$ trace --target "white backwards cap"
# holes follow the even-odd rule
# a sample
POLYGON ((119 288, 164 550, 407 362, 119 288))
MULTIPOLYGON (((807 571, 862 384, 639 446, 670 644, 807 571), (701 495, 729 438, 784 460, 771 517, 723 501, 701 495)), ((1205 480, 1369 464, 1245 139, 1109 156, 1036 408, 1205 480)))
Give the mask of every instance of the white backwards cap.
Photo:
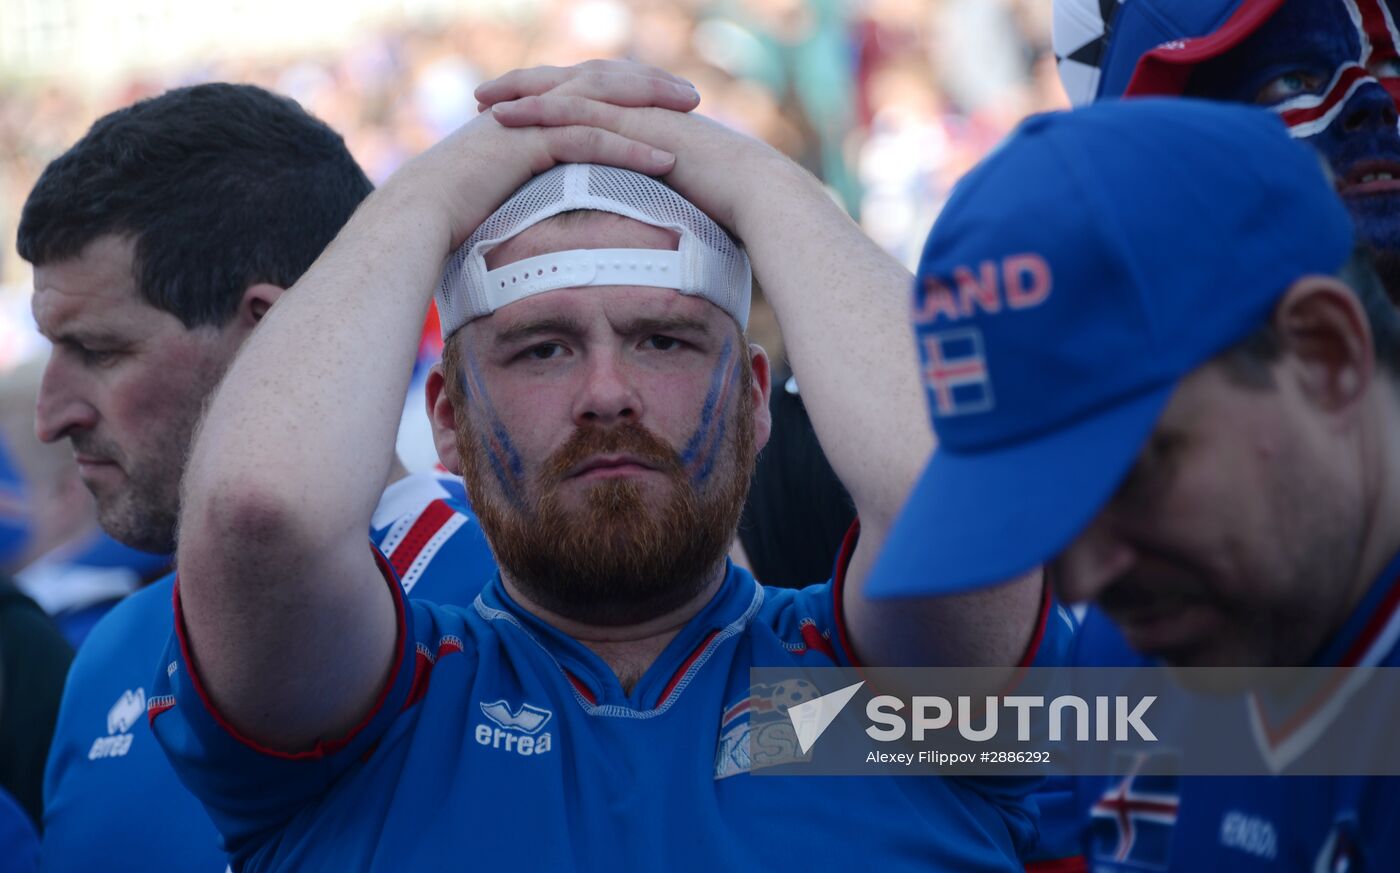
POLYGON ((717 223, 670 188, 652 178, 630 171, 593 164, 569 164, 556 167, 528 182, 486 220, 448 260, 436 297, 444 340, 468 322, 528 296, 562 288, 604 285, 629 285, 667 288, 709 300, 746 328, 750 308, 752 277, 749 261, 742 249, 717 223), (560 251, 526 259, 489 271, 484 258, 491 249, 543 220, 562 213, 581 210, 613 213, 680 234, 678 250, 632 249, 599 249, 560 251))

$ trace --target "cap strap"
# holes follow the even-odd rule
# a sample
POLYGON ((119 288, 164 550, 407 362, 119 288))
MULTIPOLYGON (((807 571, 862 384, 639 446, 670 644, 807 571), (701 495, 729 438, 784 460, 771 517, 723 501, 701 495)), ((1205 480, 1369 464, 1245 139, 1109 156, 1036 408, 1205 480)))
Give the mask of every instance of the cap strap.
POLYGON ((556 252, 525 259, 485 273, 486 292, 492 311, 528 296, 562 288, 604 285, 630 285, 679 289, 682 283, 682 257, 678 251, 650 249, 591 249, 556 252))

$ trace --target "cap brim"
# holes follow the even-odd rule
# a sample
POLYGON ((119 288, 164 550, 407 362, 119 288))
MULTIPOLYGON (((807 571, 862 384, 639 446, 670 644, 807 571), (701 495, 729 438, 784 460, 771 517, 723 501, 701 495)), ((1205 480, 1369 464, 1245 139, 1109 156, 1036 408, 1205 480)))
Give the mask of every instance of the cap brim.
POLYGON ((1169 384, 1105 410, 1081 422, 1028 441, 985 452, 970 453, 936 450, 883 546, 865 591, 873 599, 947 595, 1007 582, 1035 568, 1063 550, 1109 499, 1151 432, 1175 386, 1169 384))
POLYGON ((1284 0, 1244 0, 1231 17, 1212 33, 1184 41, 1173 41, 1147 52, 1137 63, 1134 73, 1123 96, 1179 96, 1185 92, 1192 71, 1197 65, 1222 56, 1252 35, 1282 7, 1284 0))

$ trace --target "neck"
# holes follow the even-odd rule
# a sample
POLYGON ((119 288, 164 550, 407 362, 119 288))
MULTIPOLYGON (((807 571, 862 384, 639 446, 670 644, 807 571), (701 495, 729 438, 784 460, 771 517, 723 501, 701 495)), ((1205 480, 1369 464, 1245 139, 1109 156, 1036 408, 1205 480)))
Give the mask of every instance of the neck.
MULTIPOLYGON (((1384 568, 1400 551, 1400 441, 1393 436, 1400 433, 1400 404, 1387 403, 1380 414, 1386 418, 1376 430, 1376 440, 1365 453, 1371 469, 1378 471, 1378 475, 1367 478, 1376 485, 1365 503, 1366 520, 1361 539, 1358 564, 1343 619, 1351 614, 1384 568)), ((1380 380, 1382 390, 1389 392, 1396 390, 1387 380, 1380 380)))
POLYGON ((501 567, 501 577, 506 590, 521 608, 578 641, 591 650, 613 670, 625 692, 629 693, 670 642, 715 596, 725 579, 727 564, 723 558, 711 571, 707 582, 695 596, 677 608, 642 622, 625 625, 599 625, 582 622, 547 609, 532 600, 513 580, 505 569, 501 567))

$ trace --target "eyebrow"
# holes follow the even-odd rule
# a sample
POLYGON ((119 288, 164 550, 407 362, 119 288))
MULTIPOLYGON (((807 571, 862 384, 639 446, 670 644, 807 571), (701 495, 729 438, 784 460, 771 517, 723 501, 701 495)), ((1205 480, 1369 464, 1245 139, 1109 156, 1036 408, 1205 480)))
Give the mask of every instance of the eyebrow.
MULTIPOLYGON (((528 320, 500 331, 493 340, 498 345, 509 345, 525 341, 541 335, 553 334, 576 337, 586 334, 587 328, 582 321, 566 316, 558 315, 528 320)), ((617 332, 625 335, 683 333, 699 334, 707 337, 713 334, 709 324, 702 319, 690 316, 665 316, 661 317, 641 317, 616 325, 617 332)))
POLYGON ((679 315, 675 316, 651 317, 640 317, 617 326, 620 332, 627 335, 643 334, 697 333, 708 337, 712 332, 708 323, 698 317, 679 315))
MULTIPOLYGON (((87 346, 98 345, 125 345, 131 341, 117 334, 101 330, 90 330, 78 329, 76 330, 66 330, 54 336, 50 337, 50 341, 55 344, 87 346)), ((47 336, 41 329, 40 333, 47 336)))
POLYGON ((580 336, 586 332, 586 328, 581 321, 567 316, 555 315, 528 320, 504 329, 496 334, 493 341, 498 345, 507 345, 521 342, 545 334, 560 334, 570 336, 580 336))

